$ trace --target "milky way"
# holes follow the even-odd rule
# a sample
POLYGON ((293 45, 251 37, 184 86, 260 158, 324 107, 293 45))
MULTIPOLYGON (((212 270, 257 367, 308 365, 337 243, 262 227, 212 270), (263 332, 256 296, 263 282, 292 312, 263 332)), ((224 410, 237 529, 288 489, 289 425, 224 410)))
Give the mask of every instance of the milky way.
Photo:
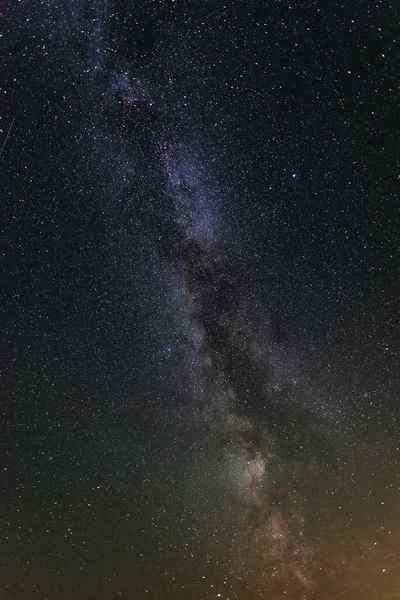
POLYGON ((3 220, 6 293, 4 447, 4 568, 0 576, 0 600, 132 598, 246 600, 288 598, 295 600, 391 600, 398 597, 398 379, 398 292, 394 214, 395 187, 394 116, 392 50, 395 36, 393 8, 351 9, 343 3, 329 9, 321 2, 293 3, 172 3, 76 0, 48 2, 32 7, 28 0, 6 10, 6 101, 0 142, 7 194, 3 220))

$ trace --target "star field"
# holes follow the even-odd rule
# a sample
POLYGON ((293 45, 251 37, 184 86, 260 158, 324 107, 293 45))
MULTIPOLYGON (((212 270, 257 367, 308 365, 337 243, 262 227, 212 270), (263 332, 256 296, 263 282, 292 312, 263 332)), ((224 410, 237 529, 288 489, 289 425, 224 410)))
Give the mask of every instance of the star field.
POLYGON ((230 600, 393 600, 400 595, 399 280, 399 126, 398 107, 399 10, 394 2, 222 2, 90 0, 23 0, 2 6, 4 70, 0 127, 2 276, 1 459, 0 513, 1 535, 0 600, 221 599, 230 600))

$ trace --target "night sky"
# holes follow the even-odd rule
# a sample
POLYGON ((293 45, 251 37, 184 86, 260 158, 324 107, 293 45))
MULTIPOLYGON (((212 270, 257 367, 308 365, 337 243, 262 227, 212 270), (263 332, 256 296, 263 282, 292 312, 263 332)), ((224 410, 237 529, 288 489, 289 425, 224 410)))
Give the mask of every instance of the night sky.
POLYGON ((400 598, 400 367, 399 62, 400 5, 394 0, 270 0, 266 1, 212 0, 3 0, 1 51, 1 278, 2 282, 0 458, 0 600, 282 600, 394 600, 400 598))

